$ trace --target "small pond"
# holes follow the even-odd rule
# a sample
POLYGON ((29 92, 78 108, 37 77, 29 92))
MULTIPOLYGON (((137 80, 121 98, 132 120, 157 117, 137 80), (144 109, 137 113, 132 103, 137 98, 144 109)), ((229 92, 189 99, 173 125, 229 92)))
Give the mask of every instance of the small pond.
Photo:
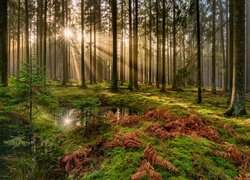
POLYGON ((60 109, 55 112, 55 124, 61 127, 66 129, 68 128, 69 129, 73 128, 77 126, 81 126, 82 122, 90 120, 94 117, 106 117, 109 112, 111 112, 118 115, 135 115, 142 114, 139 112, 128 108, 120 107, 122 108, 106 107, 98 107, 94 109, 86 109, 82 111, 75 109, 68 108, 64 108, 60 109))

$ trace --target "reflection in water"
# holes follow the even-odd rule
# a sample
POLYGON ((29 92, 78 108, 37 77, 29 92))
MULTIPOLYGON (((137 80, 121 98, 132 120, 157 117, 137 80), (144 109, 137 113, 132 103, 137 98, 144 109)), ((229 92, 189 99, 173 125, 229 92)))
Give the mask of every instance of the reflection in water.
POLYGON ((62 109, 59 111, 55 113, 55 124, 64 128, 73 128, 77 126, 85 126, 85 123, 90 120, 93 119, 98 116, 99 117, 105 117, 107 116, 109 112, 111 112, 115 114, 118 120, 119 120, 121 116, 126 115, 133 115, 138 114, 138 112, 134 110, 127 108, 120 108, 102 107, 97 107, 99 108, 91 109, 92 110, 86 109, 82 110, 82 111, 74 109, 62 109))
POLYGON ((56 112, 55 120, 55 124, 59 126, 65 127, 66 128, 70 128, 74 126, 75 125, 80 124, 80 121, 78 117, 77 118, 77 114, 80 112, 75 109, 66 109, 66 110, 58 112, 57 114, 56 112))

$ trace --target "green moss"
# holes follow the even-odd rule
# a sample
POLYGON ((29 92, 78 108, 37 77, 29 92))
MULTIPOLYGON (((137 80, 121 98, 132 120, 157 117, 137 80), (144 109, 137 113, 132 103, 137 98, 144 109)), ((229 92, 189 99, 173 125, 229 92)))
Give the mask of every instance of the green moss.
POLYGON ((100 170, 94 172, 85 176, 83 179, 107 179, 116 180, 118 179, 129 180, 131 175, 136 172, 140 165, 143 154, 143 151, 133 151, 127 150, 120 148, 115 148, 107 153, 105 158, 102 164, 101 165, 100 170))
POLYGON ((168 158, 180 171, 180 175, 186 177, 190 177, 195 178, 198 174, 202 173, 201 175, 209 179, 217 179, 215 178, 224 179, 229 179, 237 176, 238 174, 235 164, 223 158, 214 156, 212 152, 219 147, 218 145, 205 139, 201 138, 182 137, 178 137, 168 143, 168 148, 167 152, 173 156, 168 158))

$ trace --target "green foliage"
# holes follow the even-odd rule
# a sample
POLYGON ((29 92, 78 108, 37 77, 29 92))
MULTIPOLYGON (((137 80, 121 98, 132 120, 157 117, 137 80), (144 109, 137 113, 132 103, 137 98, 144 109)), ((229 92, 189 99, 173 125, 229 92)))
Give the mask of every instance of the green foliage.
POLYGON ((25 147, 26 147, 30 144, 29 143, 24 136, 15 136, 17 137, 13 137, 13 139, 6 141, 4 141, 4 143, 14 148, 25 147))
POLYGON ((31 100, 31 98, 40 94, 43 92, 43 88, 42 86, 44 78, 44 76, 41 68, 34 64, 30 64, 24 63, 21 70, 16 77, 13 77, 11 83, 13 86, 13 92, 15 99, 16 97, 17 102, 26 102, 30 100, 31 100))
POLYGON ((75 107, 80 110, 86 110, 84 109, 92 110, 99 106, 101 104, 97 101, 99 101, 98 98, 94 97, 90 97, 86 96, 82 98, 81 99, 74 102, 74 107, 75 107))
MULTIPOLYGON (((34 175, 36 170, 36 162, 32 159, 34 158, 29 157, 15 156, 10 156, 6 158, 7 163, 9 168, 8 167, 9 172, 7 177, 10 179, 31 180, 34 179, 34 175)), ((39 178, 39 177, 38 173, 36 173, 35 177, 39 178)))

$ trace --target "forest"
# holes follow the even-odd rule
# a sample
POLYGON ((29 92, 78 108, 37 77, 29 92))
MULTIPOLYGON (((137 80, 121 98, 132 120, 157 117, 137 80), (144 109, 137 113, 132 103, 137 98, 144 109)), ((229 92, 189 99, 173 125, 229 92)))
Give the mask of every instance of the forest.
POLYGON ((153 180, 184 180, 188 179, 201 180, 250 180, 250 104, 250 0, 244 0, 29 0, 0 0, 0 179, 21 180, 64 180, 68 179, 153 180))

